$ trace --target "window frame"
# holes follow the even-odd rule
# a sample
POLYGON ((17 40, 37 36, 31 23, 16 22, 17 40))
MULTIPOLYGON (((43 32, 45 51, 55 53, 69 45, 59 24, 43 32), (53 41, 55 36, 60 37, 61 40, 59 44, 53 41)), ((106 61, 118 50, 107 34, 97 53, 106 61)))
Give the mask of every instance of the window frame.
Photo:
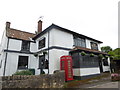
POLYGON ((38 49, 41 49, 45 47, 46 45, 46 38, 45 37, 41 39, 38 41, 38 49), (43 45, 40 47, 41 44, 39 43, 41 42, 45 45, 43 45))
POLYGON ((92 42, 90 42, 91 48, 91 49, 96 50, 98 50, 98 43, 92 42), (93 47, 93 45, 95 45, 96 43, 96 47, 93 47))
POLYGON ((74 36, 73 35, 74 45, 75 46, 77 46, 86 48, 86 42, 85 38, 74 36))
POLYGON ((30 41, 22 40, 21 51, 30 51, 30 41), (27 43, 26 45, 25 47, 25 43, 27 43))
MULTIPOLYGON (((20 69, 28 69, 29 56, 19 56, 19 58, 18 58, 18 66, 17 69, 21 70, 20 69), (24 60, 21 58, 26 57, 27 58, 26 60, 27 60, 27 62, 25 62, 25 59, 24 60), (25 62, 24 64, 25 64, 23 67, 21 65, 22 62, 25 62), (27 67, 26 67, 26 64, 27 64, 27 67), (22 67, 22 68, 21 68, 22 67)), ((23 65, 23 64, 22 65, 23 65)))

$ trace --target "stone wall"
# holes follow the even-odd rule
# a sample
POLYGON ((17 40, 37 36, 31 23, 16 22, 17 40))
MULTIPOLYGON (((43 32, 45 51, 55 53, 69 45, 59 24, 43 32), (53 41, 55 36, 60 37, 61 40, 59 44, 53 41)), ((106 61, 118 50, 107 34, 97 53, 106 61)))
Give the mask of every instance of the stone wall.
POLYGON ((47 75, 49 74, 37 75, 28 75, 30 76, 26 75, 19 75, 7 76, 3 76, 2 79, 2 88, 62 88, 65 82, 65 76, 64 71, 61 71, 57 72, 53 74, 49 75, 51 74, 47 75))

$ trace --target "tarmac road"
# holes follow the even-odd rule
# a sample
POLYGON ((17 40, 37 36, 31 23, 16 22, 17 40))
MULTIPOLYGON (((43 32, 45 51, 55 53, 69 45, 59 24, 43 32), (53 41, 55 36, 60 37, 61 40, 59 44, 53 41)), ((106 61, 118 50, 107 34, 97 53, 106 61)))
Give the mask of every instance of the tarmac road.
POLYGON ((86 88, 120 88, 120 82, 108 82, 106 83, 97 85, 89 87, 86 88))

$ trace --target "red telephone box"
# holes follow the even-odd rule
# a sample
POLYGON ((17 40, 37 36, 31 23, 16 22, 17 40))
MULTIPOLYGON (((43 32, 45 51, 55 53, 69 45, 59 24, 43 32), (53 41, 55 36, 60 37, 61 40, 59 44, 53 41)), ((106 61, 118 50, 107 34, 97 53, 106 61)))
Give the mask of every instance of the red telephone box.
POLYGON ((70 56, 62 56, 60 59, 60 68, 61 70, 65 70, 65 79, 66 81, 73 80, 73 76, 72 63, 72 57, 70 56))

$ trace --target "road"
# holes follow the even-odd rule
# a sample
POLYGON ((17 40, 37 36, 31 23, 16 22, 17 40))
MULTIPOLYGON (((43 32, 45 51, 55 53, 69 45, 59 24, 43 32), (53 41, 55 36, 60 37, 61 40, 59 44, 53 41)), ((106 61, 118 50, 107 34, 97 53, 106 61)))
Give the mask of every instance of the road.
POLYGON ((120 88, 120 82, 108 82, 106 83, 97 85, 89 87, 86 88, 120 88))

